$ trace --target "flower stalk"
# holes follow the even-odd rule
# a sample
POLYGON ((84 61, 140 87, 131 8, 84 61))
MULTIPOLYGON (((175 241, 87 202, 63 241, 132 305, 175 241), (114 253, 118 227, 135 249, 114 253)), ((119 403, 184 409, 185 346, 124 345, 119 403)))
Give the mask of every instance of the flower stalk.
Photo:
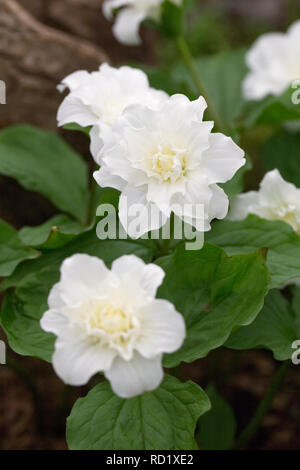
POLYGON ((200 95, 203 96, 207 103, 209 112, 211 117, 215 123, 215 125, 220 131, 224 127, 219 116, 211 102, 209 98, 205 87, 198 71, 196 67, 191 53, 189 49, 188 45, 185 40, 182 36, 181 36, 176 39, 178 49, 187 68, 188 69, 196 87, 200 95))
POLYGON ((281 365, 277 371, 270 384, 265 395, 261 401, 253 417, 247 426, 241 434, 234 445, 234 449, 244 449, 254 436, 261 425, 263 420, 271 406, 274 398, 283 383, 288 372, 290 367, 290 361, 284 361, 281 365))

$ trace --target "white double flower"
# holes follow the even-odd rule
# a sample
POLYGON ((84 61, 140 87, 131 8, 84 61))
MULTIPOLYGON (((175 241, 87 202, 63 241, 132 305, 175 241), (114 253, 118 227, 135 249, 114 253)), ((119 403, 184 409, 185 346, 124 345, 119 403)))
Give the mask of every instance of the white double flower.
POLYGON ((259 191, 252 191, 239 195, 233 200, 229 218, 232 220, 241 220, 250 214, 254 214, 268 220, 281 220, 292 226, 295 232, 300 235, 300 190, 295 185, 284 180, 277 169, 267 173, 261 182, 259 191))
POLYGON ((126 66, 115 68, 105 63, 100 66, 99 70, 91 73, 84 71, 77 71, 66 77, 59 86, 59 90, 62 91, 69 88, 69 93, 64 99, 59 107, 57 115, 58 125, 62 126, 75 123, 82 127, 92 126, 91 137, 91 148, 95 147, 95 152, 98 152, 104 141, 109 139, 111 127, 127 106, 138 103, 144 104, 150 107, 157 107, 162 100, 168 96, 165 92, 151 88, 146 75, 143 71, 126 66))
POLYGON ((104 146, 100 146, 97 153, 93 147, 94 157, 101 167, 93 175, 100 186, 117 188, 121 193, 119 204, 119 215, 121 223, 129 235, 134 238, 140 237, 147 232, 158 229, 166 222, 172 212, 185 222, 199 230, 205 231, 210 230, 210 221, 215 218, 223 219, 228 213, 228 197, 217 183, 224 183, 232 178, 238 169, 245 164, 244 152, 228 137, 220 133, 212 133, 213 122, 203 121, 203 114, 206 108, 206 101, 201 97, 192 103, 185 95, 176 95, 162 101, 156 110, 140 104, 130 106, 125 109, 121 117, 116 120, 112 127, 111 135, 104 146), (135 215, 136 222, 133 227, 128 224, 128 206, 141 205, 144 209, 135 215), (159 215, 151 218, 154 208, 159 215), (203 206, 203 211, 196 211, 198 206, 203 206))
POLYGON ((123 256, 113 262, 111 270, 106 267, 102 260, 85 254, 77 254, 63 261, 60 281, 53 287, 48 298, 49 310, 45 312, 41 320, 41 326, 45 331, 53 333, 57 336, 53 358, 53 365, 56 372, 66 384, 83 385, 96 373, 101 371, 110 382, 114 392, 121 397, 128 398, 155 389, 163 379, 162 354, 173 352, 180 348, 185 337, 185 326, 183 318, 169 301, 155 298, 157 289, 162 283, 165 273, 159 266, 152 264, 147 265, 139 258, 133 255, 123 256))
POLYGON ((286 33, 268 33, 261 36, 256 40, 246 55, 246 62, 250 70, 245 79, 243 85, 244 96, 250 100, 258 100, 263 98, 269 94, 274 95, 280 95, 291 85, 294 80, 300 80, 300 20, 291 25, 286 33))

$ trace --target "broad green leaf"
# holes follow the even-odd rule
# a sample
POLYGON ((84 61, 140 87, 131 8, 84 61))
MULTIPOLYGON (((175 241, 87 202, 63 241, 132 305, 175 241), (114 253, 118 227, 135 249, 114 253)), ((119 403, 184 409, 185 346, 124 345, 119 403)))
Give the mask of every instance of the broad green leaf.
POLYGON ((264 124, 277 125, 286 122, 300 119, 300 104, 294 104, 292 100, 292 94, 296 91, 292 88, 288 88, 281 96, 268 96, 260 101, 248 102, 247 106, 245 122, 248 128, 257 124, 264 124))
POLYGON ((95 226, 97 208, 99 204, 113 204, 117 208, 119 193, 115 190, 108 188, 100 188, 97 184, 93 195, 91 195, 92 199, 90 203, 90 223, 84 226, 77 221, 64 214, 60 214, 53 217, 41 225, 33 227, 23 227, 19 232, 19 237, 24 245, 32 246, 44 249, 56 249, 68 243, 80 234, 91 230, 95 226))
POLYGON ((91 128, 91 126, 83 127, 76 123, 68 123, 63 126, 63 128, 67 130, 78 131, 82 132, 87 135, 89 135, 91 128))
POLYGON ((161 6, 161 22, 163 31, 166 35, 170 37, 175 38, 181 35, 183 30, 183 5, 177 5, 171 0, 164 0, 161 6))
POLYGON ((219 246, 224 248, 228 254, 249 253, 258 248, 267 248, 267 266, 271 275, 271 279, 270 288, 282 286, 291 280, 300 277, 300 236, 296 234, 288 224, 280 221, 270 221, 262 219, 253 215, 249 215, 245 220, 239 221, 219 221, 214 223, 211 231, 206 233, 206 240, 219 246))
POLYGON ((263 160, 265 168, 268 171, 272 170, 276 168, 279 170, 283 178, 288 181, 293 183, 300 188, 300 133, 291 133, 281 129, 266 142, 263 151, 263 160))
POLYGON ((44 250, 39 258, 22 264, 15 271, 13 275, 2 282, 1 288, 15 287, 14 292, 8 291, 5 296, 0 318, 1 325, 6 333, 9 344, 17 353, 41 358, 45 360, 50 360, 53 349, 54 336, 45 332, 40 328, 39 321, 42 315, 47 309, 47 299, 50 289, 59 280, 59 268, 64 259, 76 253, 85 253, 99 257, 109 266, 113 260, 125 254, 134 254, 149 262, 153 259, 156 249, 154 244, 150 241, 136 240, 110 240, 100 241, 97 237, 94 230, 81 235, 66 245, 55 250, 44 250))
POLYGON ((33 227, 23 227, 19 232, 19 237, 23 244, 34 247, 53 248, 58 248, 74 238, 77 235, 86 229, 77 221, 63 214, 60 214, 50 219, 41 225, 33 227))
POLYGON ((9 290, 5 294, 1 310, 0 321, 2 327, 6 334, 9 345, 17 354, 37 357, 50 362, 54 349, 55 336, 51 334, 47 334, 41 330, 39 321, 43 313, 48 309, 47 300, 49 289, 49 282, 57 280, 52 273, 42 273, 42 277, 33 276, 24 283, 24 287, 18 287, 13 291, 9 290))
POLYGON ((295 319, 296 335, 298 340, 300 337, 300 279, 296 279, 297 285, 293 286, 292 291, 293 295, 292 302, 292 307, 295 314, 295 319))
POLYGON ((92 389, 85 398, 77 400, 67 421, 67 442, 71 450, 189 450, 198 449, 194 437, 194 433, 197 420, 202 415, 210 408, 209 400, 204 392, 199 386, 192 382, 181 383, 175 377, 165 376, 164 380, 158 389, 127 400, 122 399, 112 393, 109 383, 103 382, 92 389))
MULTIPOLYGON (((242 82, 246 73, 245 54, 244 50, 230 52, 222 52, 213 56, 207 57, 196 58, 195 63, 204 86, 210 103, 214 106, 215 110, 224 126, 234 126, 242 114, 245 106, 245 102, 242 95, 242 82)), ((180 65, 181 72, 188 82, 197 97, 199 94, 191 80, 180 65)))
POLYGON ((165 270, 166 274, 164 281, 158 292, 158 296, 170 300, 184 317, 187 329, 187 334, 184 344, 180 350, 170 355, 165 355, 164 364, 168 367, 172 367, 182 362, 191 362, 207 355, 209 351, 223 345, 233 330, 240 326, 251 323, 263 306, 264 296, 267 290, 269 277, 263 254, 257 252, 250 254, 227 257, 224 251, 220 248, 206 243, 200 251, 186 251, 183 245, 178 246, 173 254, 157 260, 158 264, 165 270))
POLYGON ((6 128, 0 132, 0 173, 16 179, 26 189, 39 192, 48 198, 57 207, 61 210, 69 213, 82 222, 85 221, 87 215, 88 193, 87 165, 62 139, 53 133, 40 130, 30 126, 16 125, 6 128))
POLYGON ((226 344, 229 348, 241 350, 256 348, 265 348, 271 350, 276 360, 286 360, 291 358, 292 352, 291 346, 294 340, 298 339, 296 328, 296 316, 288 302, 278 290, 271 290, 266 298, 264 307, 255 320, 251 325, 241 328, 232 334, 226 344))
POLYGON ((200 420, 198 425, 199 431, 199 435, 201 446, 204 450, 229 450, 232 446, 234 441, 236 429, 236 422, 234 414, 231 407, 217 391, 214 385, 210 384, 205 390, 211 402, 211 409, 200 420))
POLYGON ((0 220, 0 277, 8 276, 12 274, 17 265, 24 260, 29 259, 35 258, 40 255, 37 251, 29 247, 24 246, 19 238, 16 230, 8 224, 2 220, 0 220))
MULTIPOLYGON (((151 87, 163 90, 170 95, 178 93, 186 94, 192 101, 198 96, 190 90, 190 87, 185 75, 184 77, 179 69, 172 69, 171 74, 169 68, 165 67, 154 67, 143 65, 138 64, 138 69, 141 69, 147 74, 151 87)), ((130 65, 137 66, 134 63, 130 65)))

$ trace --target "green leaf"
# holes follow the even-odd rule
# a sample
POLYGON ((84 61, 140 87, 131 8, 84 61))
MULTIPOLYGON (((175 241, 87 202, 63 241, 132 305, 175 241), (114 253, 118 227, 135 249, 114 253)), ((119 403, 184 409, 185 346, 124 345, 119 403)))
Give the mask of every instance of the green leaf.
POLYGON ((300 277, 300 238, 287 223, 279 221, 271 221, 265 220, 253 215, 249 215, 245 220, 239 221, 219 221, 214 223, 211 231, 206 233, 206 240, 224 248, 228 254, 249 253, 256 249, 264 247, 268 249, 267 256, 267 266, 271 275, 271 279, 270 288, 276 287, 280 287, 295 278, 300 277))
POLYGON ((226 126, 234 126, 242 114, 245 106, 245 102, 242 95, 242 82, 246 73, 245 54, 244 50, 230 52, 223 52, 214 56, 195 59, 195 63, 202 81, 207 92, 208 97, 220 119, 226 126))
POLYGON ((90 130, 91 130, 91 126, 83 127, 76 123, 68 123, 63 126, 63 128, 67 130, 78 131, 82 132, 87 135, 89 136, 90 130))
POLYGON ((161 6, 161 22, 163 31, 166 35, 170 37, 175 38, 181 35, 183 30, 183 6, 176 5, 172 0, 164 0, 161 6))
POLYGON ((296 91, 292 88, 288 88, 281 96, 268 96, 260 101, 254 101, 248 102, 247 106, 245 123, 248 128, 258 124, 264 124, 277 125, 286 122, 300 119, 300 105, 294 104, 292 101, 292 94, 296 91))
POLYGON ((97 237, 94 230, 81 235, 66 245, 55 250, 45 250, 40 257, 35 260, 25 262, 16 269, 13 275, 3 281, 0 287, 4 289, 15 287, 14 292, 8 291, 5 296, 0 318, 0 322, 7 336, 10 347, 19 354, 39 357, 49 361, 53 352, 54 336, 43 331, 40 326, 39 321, 42 315, 47 309, 47 299, 50 289, 59 279, 59 268, 64 259, 76 253, 85 253, 100 257, 108 266, 115 259, 124 254, 134 254, 148 262, 152 261, 156 250, 155 246, 151 241, 143 240, 110 240, 100 241, 97 237))
POLYGON ((0 277, 8 276, 12 274, 12 273, 19 263, 21 263, 23 260, 35 258, 40 255, 37 251, 31 248, 24 246, 19 238, 16 230, 8 224, 2 220, 0 220, 0 277))
POLYGON ((199 434, 201 446, 206 450, 229 450, 232 446, 234 441, 236 430, 236 422, 234 414, 231 407, 217 391, 214 385, 210 384, 207 388, 206 391, 211 403, 211 409, 200 420, 198 425, 199 429, 199 434))
POLYGON ((292 352, 291 346, 294 340, 297 339, 296 322, 295 314, 288 302, 278 290, 271 290, 266 299, 264 307, 255 320, 251 325, 241 328, 232 334, 226 344, 227 347, 234 349, 242 350, 256 348, 265 348, 271 350, 276 360, 286 360, 291 358, 292 352))
POLYGON ((175 68, 171 70, 167 67, 153 67, 145 65, 130 63, 130 65, 138 68, 143 70, 146 74, 148 78, 150 84, 153 88, 164 91, 170 95, 181 93, 186 95, 192 100, 196 99, 197 95, 195 93, 191 92, 190 87, 187 81, 186 75, 183 75, 181 70, 175 68))
POLYGON ((84 226, 77 221, 64 214, 60 214, 55 216, 39 226, 31 227, 23 227, 19 232, 19 237, 24 245, 32 246, 44 249, 56 249, 68 243, 82 233, 89 231, 94 227, 96 219, 96 211, 99 204, 110 204, 114 205, 117 211, 119 196, 118 191, 110 188, 101 188, 97 185, 92 196, 93 200, 90 202, 91 206, 90 211, 91 221, 88 225, 84 226))
POLYGON ((293 292, 292 307, 295 314, 295 319, 296 335, 298 340, 300 337, 300 279, 297 279, 297 285, 293 286, 292 291, 293 292))
POLYGON ((39 192, 48 198, 56 206, 61 210, 69 213, 82 222, 85 220, 87 212, 88 194, 87 166, 81 158, 58 136, 50 132, 42 131, 30 126, 15 125, 0 131, 0 173, 16 179, 24 188, 39 192))
POLYGON ((283 178, 288 181, 295 184, 298 187, 300 187, 300 133, 290 133, 285 130, 281 129, 267 141, 263 149, 263 160, 265 168, 268 171, 272 170, 276 168, 279 170, 283 178))
POLYGON ((165 376, 164 380, 158 389, 127 400, 122 399, 112 393, 109 383, 103 382, 92 389, 85 398, 77 400, 67 421, 67 442, 71 450, 192 450, 198 448, 194 439, 194 433, 197 419, 210 408, 209 400, 203 390, 193 382, 180 383, 175 377, 165 376))
POLYGON ((18 287, 13 291, 9 290, 5 295, 1 310, 0 321, 2 327, 6 334, 8 342, 12 350, 21 355, 37 357, 50 362, 54 349, 55 336, 42 331, 39 322, 42 315, 48 308, 47 304, 47 300, 51 278, 56 282, 53 273, 48 274, 42 273, 42 277, 33 276, 26 281, 22 287, 18 287))
POLYGON ((166 276, 162 285, 158 291, 158 296, 170 300, 184 317, 187 329, 187 336, 181 349, 170 355, 165 355, 164 361, 165 367, 173 367, 182 362, 191 362, 207 355, 209 351, 223 345, 233 330, 242 325, 248 324, 252 322, 262 307, 269 280, 268 272, 264 264, 263 254, 258 252, 246 255, 227 257, 222 249, 213 245, 205 244, 201 251, 186 251, 181 244, 173 254, 157 260, 158 264, 166 271, 166 276))
POLYGON ((23 227, 19 232, 19 237, 23 244, 30 246, 48 248, 54 249, 59 247, 71 240, 87 228, 82 227, 80 223, 64 214, 60 214, 50 219, 41 225, 33 227, 23 227))

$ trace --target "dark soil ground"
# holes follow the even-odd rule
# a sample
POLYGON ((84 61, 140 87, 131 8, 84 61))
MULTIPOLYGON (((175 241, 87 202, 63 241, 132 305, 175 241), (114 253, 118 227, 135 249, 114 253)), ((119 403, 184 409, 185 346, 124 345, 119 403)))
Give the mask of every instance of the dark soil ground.
MULTIPOLYGON (((8 364, 0 366, 0 450, 60 450, 67 449, 65 438, 65 421, 76 399, 81 396, 85 396, 89 389, 98 381, 95 377, 87 387, 69 388, 58 379, 50 365, 36 359, 20 357, 9 351, 8 364)), ((238 421, 238 433, 242 430, 248 422, 265 392, 277 366, 269 353, 262 351, 243 352, 235 367, 223 383, 219 384, 218 389, 232 406, 238 421)), ((299 398, 300 376, 295 365, 290 371, 281 390, 277 395, 259 431, 247 448, 254 449, 277 450, 300 449, 300 402, 299 398)), ((211 354, 208 358, 189 365, 183 365, 181 372, 183 379, 193 379, 204 387, 212 380, 211 362, 216 363, 211 354)), ((226 369, 238 353, 222 350, 220 370, 226 369)), ((215 378, 217 382, 222 377, 217 373, 215 378)))

